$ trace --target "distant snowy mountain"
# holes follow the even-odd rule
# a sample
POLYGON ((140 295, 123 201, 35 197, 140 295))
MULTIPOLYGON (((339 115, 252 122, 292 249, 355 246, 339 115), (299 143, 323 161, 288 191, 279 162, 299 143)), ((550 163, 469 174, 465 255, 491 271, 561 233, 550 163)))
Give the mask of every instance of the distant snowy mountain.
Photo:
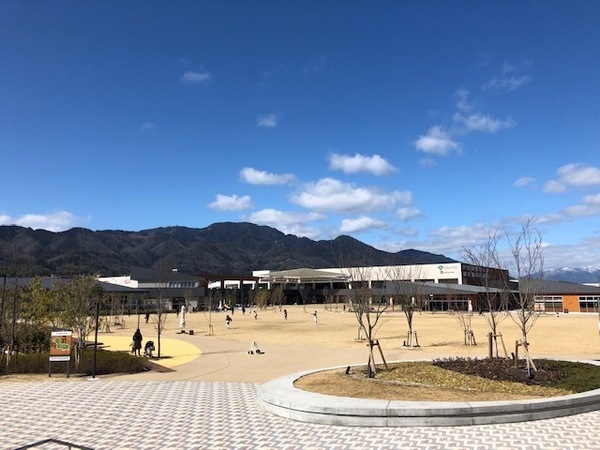
POLYGON ((572 268, 568 267, 557 269, 551 269, 545 270, 543 278, 549 280, 574 282, 575 283, 600 283, 600 266, 588 266, 586 267, 572 268))

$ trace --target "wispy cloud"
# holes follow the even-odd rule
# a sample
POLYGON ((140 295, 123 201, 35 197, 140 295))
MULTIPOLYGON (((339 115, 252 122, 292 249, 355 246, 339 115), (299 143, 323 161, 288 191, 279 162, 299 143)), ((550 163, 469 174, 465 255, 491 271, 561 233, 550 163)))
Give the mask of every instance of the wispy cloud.
POLYGON ((42 229, 54 232, 58 232, 67 230, 77 226, 81 226, 90 221, 90 217, 86 218, 78 217, 66 211, 59 211, 47 214, 28 214, 14 218, 5 214, 0 216, 0 225, 14 225, 36 229, 42 229))
MULTIPOLYGON (((462 154, 462 144, 456 139, 475 132, 494 134, 501 130, 513 127, 517 123, 510 117, 501 119, 476 111, 477 107, 476 102, 471 100, 469 90, 461 86, 454 93, 456 111, 452 116, 452 124, 446 127, 439 125, 431 126, 425 135, 420 135, 414 142, 415 147, 418 151, 435 156, 446 156, 452 153, 462 154)), ((422 166, 435 160, 427 159, 420 162, 422 166)))
POLYGON ((211 78, 211 74, 206 71, 187 71, 181 76, 180 81, 185 85, 189 85, 206 84, 211 78))
POLYGON ((367 156, 358 153, 353 156, 332 153, 328 156, 330 169, 335 170, 340 170, 346 174, 350 174, 362 172, 369 173, 376 175, 383 175, 392 173, 398 170, 379 155, 367 156))
POLYGON ((141 130, 146 131, 156 128, 156 124, 152 122, 144 122, 140 127, 141 130))
POLYGON ((365 213, 378 210, 394 208, 399 203, 408 204, 412 203, 412 194, 408 191, 383 192, 373 188, 356 187, 355 185, 330 178, 325 178, 315 182, 307 183, 302 191, 291 196, 290 201, 307 209, 321 212, 344 213, 365 213))
POLYGON ((325 58, 322 56, 312 60, 305 64, 303 69, 304 73, 317 73, 322 71, 325 65, 325 58))
POLYGON ((296 178, 293 174, 285 173, 287 174, 276 174, 263 171, 248 167, 244 167, 240 172, 240 177, 241 181, 251 184, 258 185, 285 185, 294 182, 296 178))
POLYGON ((482 90, 489 90, 491 89, 504 92, 512 92, 525 85, 532 81, 532 77, 528 75, 523 75, 521 76, 495 77, 488 82, 482 86, 482 90))
POLYGON ((515 187, 523 188, 524 187, 531 187, 535 181, 535 179, 531 177, 521 177, 514 181, 512 185, 515 187))
POLYGON ((420 209, 413 207, 404 207, 397 210, 397 215, 400 221, 405 222, 412 220, 416 218, 424 216, 424 213, 420 209))
POLYGON ((433 126, 428 131, 426 135, 420 135, 418 139, 415 142, 415 147, 420 151, 429 154, 440 156, 445 156, 452 152, 461 153, 460 145, 452 139, 451 135, 440 126, 433 126))
POLYGON ((246 210, 252 207, 252 202, 251 197, 247 195, 239 197, 237 195, 233 195, 229 196, 225 195, 217 194, 215 201, 211 202, 209 206, 211 209, 219 211, 239 211, 246 210))
POLYGON ((498 119, 495 119, 488 115, 478 114, 471 114, 466 116, 460 113, 457 113, 453 116, 453 120, 457 123, 461 124, 464 128, 460 132, 468 133, 475 131, 480 132, 495 133, 502 129, 509 128, 515 125, 515 122, 510 118, 502 120, 498 119))
POLYGON ((384 229, 388 228, 388 224, 384 221, 370 217, 366 216, 361 216, 361 217, 342 220, 340 227, 340 232, 345 233, 352 233, 374 229, 384 229))
POLYGON ((459 111, 466 112, 471 112, 474 108, 474 104, 470 101, 469 96, 469 91, 464 88, 460 88, 455 92, 455 96, 457 99, 456 103, 456 107, 459 111))
POLYGON ((277 127, 278 123, 280 119, 280 114, 278 113, 271 113, 273 114, 263 115, 259 116, 256 121, 256 125, 259 127, 266 128, 272 128, 277 127))

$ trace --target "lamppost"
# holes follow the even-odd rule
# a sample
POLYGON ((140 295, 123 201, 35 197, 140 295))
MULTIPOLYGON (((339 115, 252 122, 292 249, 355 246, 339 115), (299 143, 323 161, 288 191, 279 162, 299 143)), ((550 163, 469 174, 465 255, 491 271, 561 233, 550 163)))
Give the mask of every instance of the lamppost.
POLYGON ((3 279, 3 285, 2 296, 0 306, 0 329, 1 331, 3 327, 4 315, 4 307, 6 288, 7 277, 6 273, 2 273, 3 279))
POLYGON ((136 297, 136 304, 137 322, 137 329, 141 328, 140 327, 140 319, 139 302, 139 298, 136 297))
POLYGON ((95 309, 95 330, 94 349, 93 360, 92 379, 96 378, 97 355, 98 339, 99 316, 99 302, 100 301, 96 300, 95 309))

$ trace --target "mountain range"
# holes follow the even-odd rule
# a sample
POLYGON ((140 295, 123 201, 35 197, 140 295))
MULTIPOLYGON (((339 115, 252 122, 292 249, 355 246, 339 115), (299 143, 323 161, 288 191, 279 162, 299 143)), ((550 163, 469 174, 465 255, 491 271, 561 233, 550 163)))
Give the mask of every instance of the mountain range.
MULTIPOLYGON (((0 273, 19 274, 24 276, 43 275, 68 276, 81 273, 90 273, 106 276, 129 274, 132 266, 147 267, 168 267, 192 274, 217 274, 248 275, 254 270, 285 270, 303 267, 314 268, 352 266, 456 262, 446 256, 410 249, 392 253, 376 249, 351 237, 343 235, 331 240, 316 241, 303 237, 285 234, 271 227, 245 223, 214 223, 203 229, 175 226, 136 231, 105 230, 100 232, 77 227, 60 233, 15 226, 0 226, 0 273)), ((600 279, 600 266, 544 270, 543 279, 581 283, 598 283, 600 279)))
POLYGON ((284 270, 304 267, 313 268, 352 266, 432 263, 448 263, 456 261, 444 256, 411 249, 392 253, 378 250, 351 237, 343 235, 331 240, 316 241, 303 237, 285 234, 273 228, 247 223, 214 223, 206 228, 199 229, 174 226, 133 232, 116 230, 94 231, 82 228, 74 228, 60 233, 15 226, 0 226, 0 271, 10 274, 17 273, 24 276, 43 275, 69 276, 82 273, 91 273, 105 276, 128 275, 132 266, 176 268, 181 271, 192 274, 217 274, 250 275, 253 270, 284 270))
POLYGON ((548 269, 544 271, 543 278, 548 280, 565 281, 577 283, 600 283, 600 266, 587 266, 576 268, 567 267, 556 269, 548 269))

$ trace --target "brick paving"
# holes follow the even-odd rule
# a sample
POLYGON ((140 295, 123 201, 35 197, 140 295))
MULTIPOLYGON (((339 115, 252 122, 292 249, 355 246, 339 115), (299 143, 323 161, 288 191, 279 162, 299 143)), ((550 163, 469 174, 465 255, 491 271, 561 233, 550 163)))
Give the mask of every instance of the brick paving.
MULTIPOLYGON (((290 449, 501 449, 595 449, 600 450, 600 434, 597 427, 600 422, 600 411, 555 419, 523 423, 466 427, 382 428, 328 426, 295 422, 264 412, 258 404, 256 397, 257 384, 249 383, 206 381, 129 381, 101 379, 96 381, 66 381, 14 383, 0 383, 0 403, 5 413, 0 422, 0 450, 11 450, 46 439, 56 439, 99 450, 290 449)), ((65 450, 65 447, 49 444, 38 448, 42 450, 65 450)))

